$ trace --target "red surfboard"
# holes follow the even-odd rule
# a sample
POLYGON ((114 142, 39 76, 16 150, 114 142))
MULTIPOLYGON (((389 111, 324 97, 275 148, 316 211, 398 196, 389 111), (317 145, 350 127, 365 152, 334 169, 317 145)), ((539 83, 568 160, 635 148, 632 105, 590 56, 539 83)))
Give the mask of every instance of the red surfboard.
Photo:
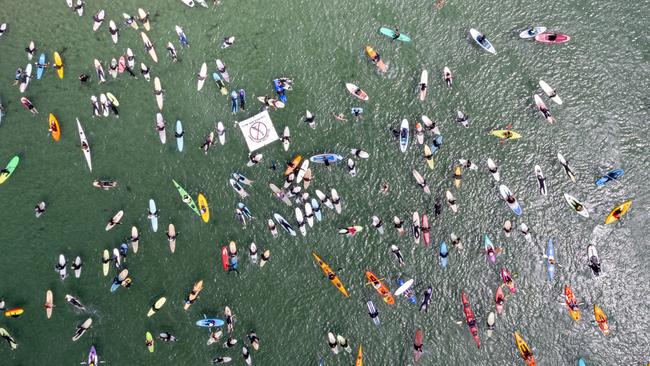
POLYGON ((222 246, 221 249, 221 257, 222 265, 224 270, 227 271, 229 270, 229 257, 228 250, 226 246, 222 246))

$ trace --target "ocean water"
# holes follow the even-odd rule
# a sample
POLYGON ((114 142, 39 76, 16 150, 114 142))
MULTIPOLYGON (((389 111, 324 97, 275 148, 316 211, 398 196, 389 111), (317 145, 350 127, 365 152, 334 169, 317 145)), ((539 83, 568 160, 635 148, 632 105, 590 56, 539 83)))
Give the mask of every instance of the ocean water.
POLYGON ((522 364, 512 333, 519 330, 541 365, 572 365, 582 356, 589 365, 641 365, 649 361, 647 243, 644 236, 649 194, 646 186, 648 119, 648 1, 497 2, 449 1, 439 10, 432 1, 226 1, 208 8, 189 8, 175 0, 136 4, 125 0, 88 2, 83 18, 73 14, 62 0, 4 4, 0 20, 10 27, 0 38, 0 97, 6 110, 0 126, 0 166, 18 154, 22 161, 10 179, 1 186, 0 295, 8 308, 24 307, 21 318, 2 317, 0 323, 20 344, 15 352, 0 344, 0 365, 73 364, 84 361, 91 345, 95 345, 102 360, 113 365, 207 365, 214 356, 229 356, 242 365, 241 346, 252 329, 262 338, 260 350, 251 354, 255 365, 316 365, 322 356, 326 365, 353 365, 357 346, 363 344, 365 365, 412 365, 412 345, 416 327, 424 331, 423 365, 522 364), (323 206, 323 218, 305 236, 272 238, 265 223, 277 211, 295 225, 294 210, 272 197, 267 182, 282 183, 283 164, 298 153, 304 157, 327 151, 348 156, 351 147, 368 151, 370 159, 356 159, 358 175, 351 178, 342 162, 331 167, 313 166, 314 180, 307 192, 338 190, 344 208, 340 216, 323 206), (246 167, 248 149, 234 122, 256 114, 261 106, 254 97, 273 94, 271 80, 282 75, 295 80, 286 108, 270 112, 278 133, 287 125, 293 134, 290 151, 284 152, 279 141, 262 149, 265 158, 257 167, 246 167), (106 64, 129 48, 159 77, 166 92, 163 114, 168 124, 167 144, 161 145, 154 127, 156 108, 152 83, 125 74, 98 85, 92 62, 96 58, 106 64), (33 116, 21 106, 19 89, 12 86, 15 69, 28 63, 24 49, 31 39, 50 61, 55 50, 62 54, 66 78, 58 80, 53 69, 47 69, 42 80, 32 80, 26 93, 41 114, 33 116), (404 155, 391 131, 406 117, 412 128, 424 113, 436 122, 445 138, 432 171, 425 165, 421 146, 412 141, 404 155), (109 293, 114 267, 107 278, 101 273, 101 253, 125 241, 133 224, 140 230, 140 250, 126 257, 133 287, 109 293), (375 272, 394 291, 396 277, 414 278, 419 300, 427 286, 433 286, 433 303, 426 314, 400 296, 392 306, 385 304, 365 280, 365 269, 375 272), (204 61, 212 74, 215 57, 225 61, 232 79, 228 89, 248 91, 247 109, 232 116, 228 98, 221 96, 210 78, 197 93, 196 74, 204 61), (204 315, 222 317, 225 305, 234 310, 236 347, 206 346, 209 332, 193 324, 204 315), (501 266, 514 273, 518 291, 509 297, 491 338, 487 338, 485 322, 493 304, 501 266), (139 33, 123 24, 121 13, 135 14, 140 5, 151 13, 151 37, 160 59, 155 65, 145 52, 139 33), (430 216, 432 246, 415 243, 410 235, 399 236, 390 224, 394 215, 405 221, 408 234, 413 211, 430 216), (518 32, 535 23, 573 37, 566 45, 546 45, 519 39, 518 32), (556 88, 565 103, 560 106, 543 97, 558 123, 547 124, 533 106, 539 78, 556 88), (194 197, 202 191, 210 203, 213 219, 206 225, 181 201, 170 179, 178 181, 194 197), (487 157, 498 162, 502 180, 519 198, 524 214, 516 218, 498 196, 498 185, 486 170, 487 157), (111 91, 120 100, 120 118, 93 118, 89 96, 111 91), (85 262, 81 278, 61 280, 53 269, 61 252, 71 261, 79 254, 85 262), (482 349, 477 349, 464 322, 460 293, 465 289, 478 320, 482 349), (312 260, 314 250, 338 273, 351 295, 346 299, 332 286, 312 260), (222 271, 219 248, 232 240, 239 244, 239 274, 222 271), (215 145, 206 155, 198 148, 218 120, 227 126, 226 145, 215 145), (560 267, 552 284, 547 283, 543 253, 548 239, 553 239, 560 267), (454 232, 462 239, 464 250, 450 249, 449 267, 441 269, 436 250, 454 232), (581 304, 582 319, 577 323, 570 319, 563 298, 563 285, 570 285, 581 304), (346 336, 355 352, 333 355, 326 343, 327 331, 346 336), (231 172, 240 172, 254 181, 243 201, 227 184, 231 172), (79 146, 75 118, 82 122, 92 150, 93 172, 89 172, 79 146), (434 200, 449 189, 456 197, 460 209, 456 215, 443 203, 442 215, 433 219, 434 200), (498 55, 485 54, 466 35, 472 26, 487 34, 498 55), (632 208, 620 223, 604 226, 604 219, 613 207, 632 198, 632 208), (145 347, 145 333, 172 332, 180 341, 170 344, 157 341, 154 354, 145 347), (507 239, 501 228, 506 220, 529 225, 534 240, 529 244, 517 230, 507 239), (587 245, 598 247, 604 274, 595 278, 586 264, 587 245), (453 168, 460 158, 471 159, 480 169, 464 170, 461 189, 453 187, 453 168), (264 268, 251 264, 246 251, 251 242, 272 254, 264 268), (597 304, 607 313, 612 334, 604 337, 593 321, 592 305, 597 304), (483 233, 503 248, 496 265, 485 262, 483 233), (377 33, 380 26, 397 27, 414 40, 410 43, 397 43, 377 33), (370 44, 382 55, 390 70, 380 74, 362 52, 370 44), (510 125, 524 138, 502 144, 487 132, 510 125), (574 195, 588 206, 590 218, 579 217, 564 201, 563 193, 574 195), (596 188, 593 181, 612 168, 626 169, 620 181, 596 188), (245 202, 255 216, 244 229, 233 216, 237 202, 245 202), (188 312, 181 309, 186 295, 200 278, 206 287, 188 312), (47 113, 54 113, 61 123, 62 139, 55 143, 47 133, 47 113), (177 152, 171 130, 177 118, 185 127, 185 152, 177 152), (148 199, 155 199, 160 212, 158 233, 152 232, 147 215, 148 199), (430 72, 427 101, 419 102, 416 91, 422 69, 430 72), (368 103, 357 100, 344 89, 345 82, 356 83, 370 95, 368 103), (569 160, 579 179, 572 184, 555 157, 559 151, 569 160), (540 196, 533 172, 535 164, 542 167, 550 193, 540 196), (47 289, 53 290, 56 305, 52 319, 46 319, 42 306, 47 289), (77 342, 70 341, 77 325, 92 316, 94 326, 77 342), (175 254, 170 252, 164 231, 171 222, 179 233, 175 254), (425 195, 411 176, 414 168, 425 176, 433 194, 425 195), (91 187, 92 180, 117 179, 118 187, 107 192, 91 187), (366 311, 366 300, 374 300, 382 325, 375 328, 366 311), (78 313, 63 300, 66 293, 78 297, 89 309, 78 313), (123 224, 108 232, 102 230, 111 216, 124 209, 123 224), (92 13, 104 8, 107 17, 99 31, 92 32, 92 13), (362 225, 366 229, 352 238, 337 235, 339 227, 362 225), (162 295, 169 302, 152 318, 145 317, 150 305, 162 295), (173 25, 183 26, 191 47, 180 48, 173 25), (120 26, 119 42, 113 45, 107 31, 110 18, 120 26), (445 65, 455 73, 453 88, 445 87, 440 73, 445 65), (387 229, 382 236, 369 225, 372 214, 382 218, 387 229), (173 64, 163 48, 168 41, 175 43, 180 60, 173 64), (465 129, 453 120, 457 109, 470 115, 470 127, 465 129), (390 252, 390 244, 399 245, 407 263, 400 267, 390 252), (302 122, 306 109, 317 115, 315 131, 302 122), (49 206, 42 218, 34 218, 33 206, 43 200, 49 206), (365 108, 364 119, 355 121, 348 111, 357 105, 365 108), (234 46, 220 50, 221 39, 236 35, 234 46), (93 77, 87 86, 76 80, 81 72, 93 77), (346 113, 348 122, 334 120, 334 113, 346 113), (379 192, 384 181, 390 186, 388 193, 379 192))

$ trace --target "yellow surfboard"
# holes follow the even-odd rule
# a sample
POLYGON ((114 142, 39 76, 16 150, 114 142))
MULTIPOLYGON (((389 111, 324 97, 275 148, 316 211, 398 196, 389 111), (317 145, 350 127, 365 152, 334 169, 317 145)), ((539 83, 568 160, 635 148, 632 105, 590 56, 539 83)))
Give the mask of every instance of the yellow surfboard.
POLYGON ((55 68, 60 79, 63 79, 64 77, 64 68, 61 57, 58 52, 54 52, 53 57, 54 55, 55 68))
POLYGON ((201 215, 202 220, 207 223, 209 221, 210 217, 210 213, 208 203, 205 197, 202 193, 199 193, 197 198, 199 211, 201 215))

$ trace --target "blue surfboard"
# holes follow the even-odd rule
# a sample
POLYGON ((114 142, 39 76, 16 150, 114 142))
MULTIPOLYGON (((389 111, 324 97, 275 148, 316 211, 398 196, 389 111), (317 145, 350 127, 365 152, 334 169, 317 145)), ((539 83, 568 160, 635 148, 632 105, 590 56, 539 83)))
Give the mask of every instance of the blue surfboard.
POLYGON ((37 71, 36 75, 36 79, 39 80, 40 80, 44 72, 45 68, 45 54, 43 53, 41 53, 39 58, 37 71))

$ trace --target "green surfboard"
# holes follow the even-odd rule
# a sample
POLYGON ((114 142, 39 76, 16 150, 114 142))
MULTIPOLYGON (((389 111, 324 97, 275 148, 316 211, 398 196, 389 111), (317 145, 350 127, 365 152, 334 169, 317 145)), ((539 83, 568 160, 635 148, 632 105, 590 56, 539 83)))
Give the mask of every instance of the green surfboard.
MULTIPOLYGON (((392 38, 395 36, 395 30, 384 27, 381 27, 379 31, 380 31, 380 33, 389 37, 392 38)), ((411 38, 408 36, 404 34, 400 34, 400 35, 396 40, 402 41, 405 42, 410 42, 411 38)))
POLYGON ((18 156, 14 156, 9 162, 5 168, 0 175, 0 184, 3 184, 12 174, 14 170, 15 170, 19 163, 20 159, 18 156))
POLYGON ((182 199, 197 215, 201 216, 196 204, 192 197, 187 193, 187 191, 174 180, 172 178, 172 181, 176 187, 182 199))

